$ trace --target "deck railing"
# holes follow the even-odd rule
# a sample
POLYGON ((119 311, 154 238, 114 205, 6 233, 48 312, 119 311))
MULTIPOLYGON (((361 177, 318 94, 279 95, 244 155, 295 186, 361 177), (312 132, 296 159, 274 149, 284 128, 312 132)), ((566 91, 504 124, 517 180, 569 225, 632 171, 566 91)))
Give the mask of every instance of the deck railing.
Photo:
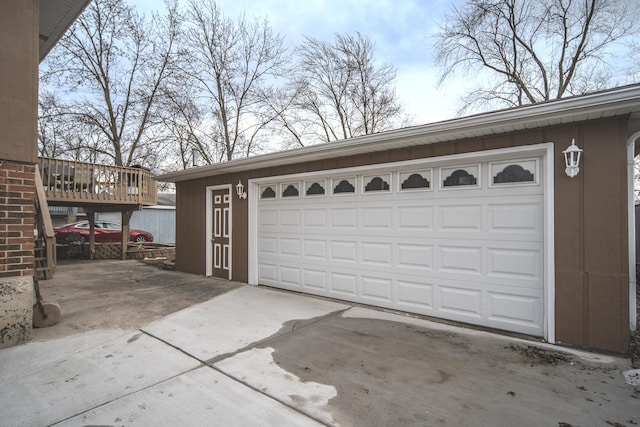
POLYGON ((141 167, 120 167, 47 158, 39 158, 39 168, 47 199, 51 205, 62 204, 70 206, 77 202, 78 205, 106 203, 140 205, 155 205, 157 201, 157 191, 156 182, 149 171, 141 167))

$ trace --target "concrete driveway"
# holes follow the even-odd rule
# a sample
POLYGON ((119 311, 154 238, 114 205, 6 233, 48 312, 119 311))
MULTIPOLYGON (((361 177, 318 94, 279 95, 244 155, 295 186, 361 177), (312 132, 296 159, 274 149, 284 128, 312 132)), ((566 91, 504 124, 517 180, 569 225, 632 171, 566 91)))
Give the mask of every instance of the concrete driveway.
MULTIPOLYGON (((632 426, 640 423, 640 387, 627 383, 621 372, 630 369, 630 360, 567 349, 434 322, 411 316, 264 288, 246 286, 156 269, 129 261, 116 264, 128 272, 118 284, 134 297, 122 297, 120 307, 135 306, 135 290, 149 275, 157 282, 175 282, 176 300, 187 301, 185 287, 193 280, 195 294, 208 287, 217 296, 139 326, 107 319, 97 329, 74 331, 65 323, 65 302, 61 324, 36 333, 35 342, 0 351, 0 401, 2 405, 1 425, 218 426, 390 426, 491 425, 592 426, 599 425, 632 426)), ((56 277, 65 277, 67 266, 62 266, 56 277)), ((116 285, 105 281, 102 290, 116 285)), ((41 283, 46 297, 47 285, 48 281, 41 283)), ((156 291, 138 292, 147 297, 156 291)), ((140 296, 140 305, 151 303, 140 296)), ((86 269, 105 264, 91 263, 86 269)), ((73 276, 81 276, 78 266, 73 276)))

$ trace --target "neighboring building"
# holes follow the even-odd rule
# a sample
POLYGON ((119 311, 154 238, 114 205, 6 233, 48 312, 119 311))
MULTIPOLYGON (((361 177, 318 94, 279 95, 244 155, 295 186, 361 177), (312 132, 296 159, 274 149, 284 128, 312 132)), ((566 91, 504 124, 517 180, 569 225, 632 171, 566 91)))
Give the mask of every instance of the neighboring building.
POLYGON ((635 329, 635 248, 632 182, 635 144, 640 135, 640 86, 636 85, 577 97, 408 128, 161 175, 158 180, 177 183, 176 268, 181 271, 216 276, 410 312, 543 338, 547 341, 622 353, 628 352, 630 327, 635 329), (564 152, 574 140, 584 151, 577 177, 566 176, 564 152), (243 184, 246 199, 237 196, 237 183, 243 184))
MULTIPOLYGON (((130 227, 151 232, 154 238, 154 243, 175 244, 175 193, 158 193, 157 201, 157 205, 153 206, 144 206, 141 211, 134 211, 130 221, 130 227)), ((120 212, 96 212, 96 219, 120 222, 121 216, 120 212)))
POLYGON ((62 226, 67 224, 86 219, 84 214, 81 209, 76 207, 60 206, 49 206, 49 214, 51 218, 53 226, 56 227, 62 226))

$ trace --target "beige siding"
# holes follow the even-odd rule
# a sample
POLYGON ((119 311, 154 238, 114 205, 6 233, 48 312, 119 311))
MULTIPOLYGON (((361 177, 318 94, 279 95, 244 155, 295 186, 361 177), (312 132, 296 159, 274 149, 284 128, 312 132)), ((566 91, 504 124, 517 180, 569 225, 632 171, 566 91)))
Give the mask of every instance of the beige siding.
POLYGON ((37 155, 38 62, 38 0, 27 1, 6 1, 2 3, 2 11, 0 18, 0 160, 8 160, 35 164, 37 155))

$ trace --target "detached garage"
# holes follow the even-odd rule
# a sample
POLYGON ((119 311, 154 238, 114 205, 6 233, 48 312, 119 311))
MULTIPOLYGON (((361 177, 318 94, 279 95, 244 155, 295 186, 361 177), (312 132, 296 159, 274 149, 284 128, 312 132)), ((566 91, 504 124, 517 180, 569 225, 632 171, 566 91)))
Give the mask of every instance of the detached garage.
POLYGON ((635 254, 632 181, 635 138, 639 138, 640 86, 631 86, 595 94, 360 137, 354 139, 248 158, 164 175, 159 179, 177 183, 176 268, 186 272, 210 275, 404 311, 543 338, 549 341, 623 353, 628 351, 630 328, 635 328, 635 262, 635 254), (565 154, 572 141, 583 150, 577 177, 565 175, 565 154))

